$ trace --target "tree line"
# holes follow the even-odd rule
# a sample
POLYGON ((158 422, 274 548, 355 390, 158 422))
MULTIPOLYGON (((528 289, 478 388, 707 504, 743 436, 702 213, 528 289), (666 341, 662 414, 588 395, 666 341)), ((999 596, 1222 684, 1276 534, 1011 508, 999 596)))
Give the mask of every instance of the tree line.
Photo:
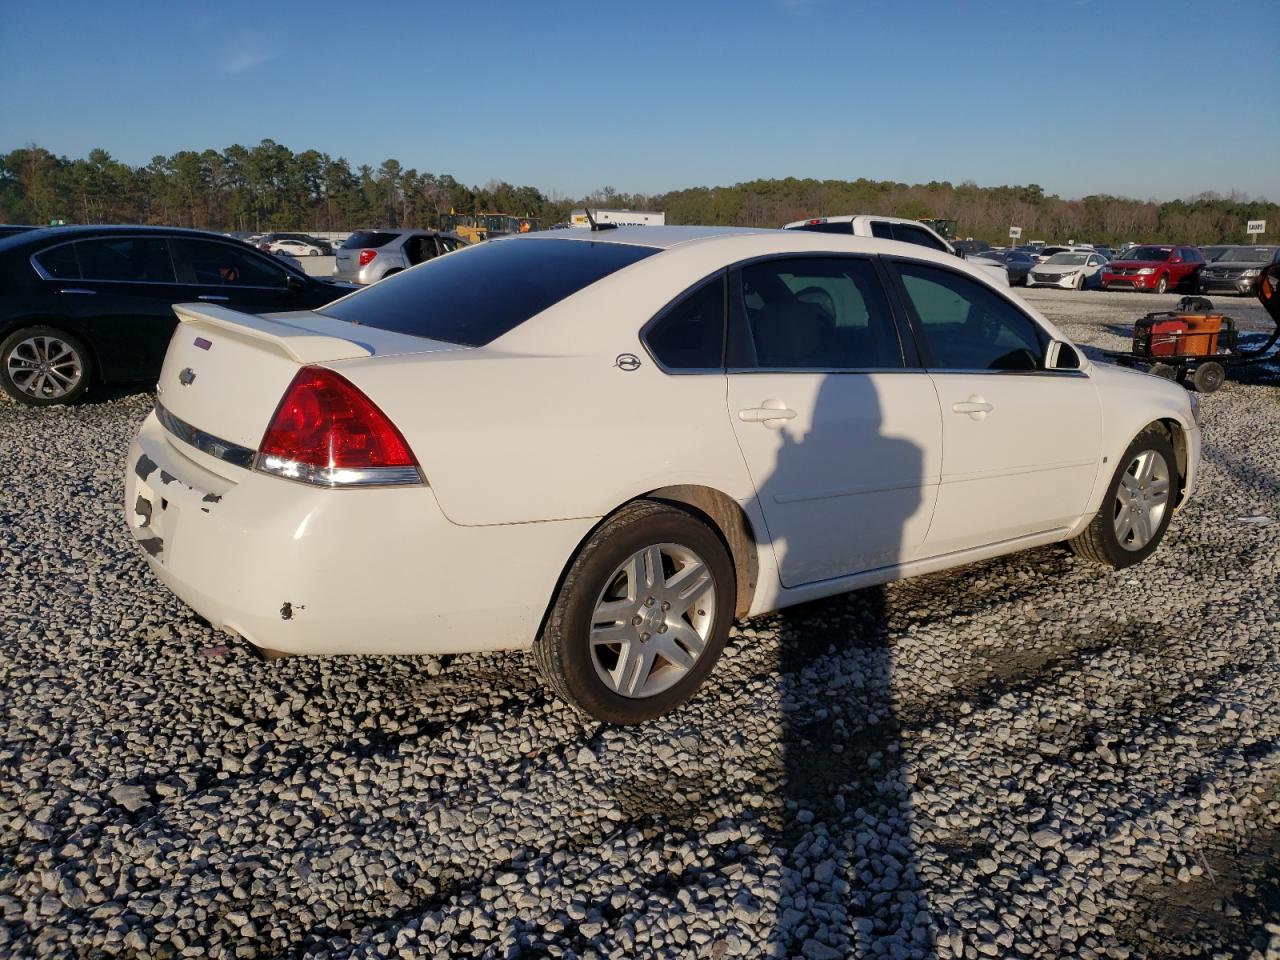
POLYGON ((0 155, 0 222, 45 224, 50 222, 167 224, 228 232, 280 230, 345 231, 363 227, 434 227, 447 212, 496 212, 540 218, 545 225, 565 220, 574 206, 665 210, 668 222, 773 227, 793 220, 848 213, 870 213, 915 218, 956 219, 958 235, 1003 243, 1012 224, 1023 228, 1023 239, 1118 243, 1134 240, 1196 243, 1245 242, 1245 221, 1265 219, 1273 233, 1280 228, 1280 204, 1233 194, 1204 193, 1190 199, 1156 202, 1100 194, 1072 200, 1046 194, 1039 185, 986 187, 942 181, 911 185, 889 181, 796 179, 760 180, 720 187, 694 187, 653 195, 620 193, 610 186, 577 200, 499 181, 471 187, 446 174, 424 172, 388 158, 376 168, 310 149, 297 153, 269 139, 255 146, 232 145, 223 150, 180 151, 135 168, 96 148, 83 158, 60 157, 34 144, 0 155))

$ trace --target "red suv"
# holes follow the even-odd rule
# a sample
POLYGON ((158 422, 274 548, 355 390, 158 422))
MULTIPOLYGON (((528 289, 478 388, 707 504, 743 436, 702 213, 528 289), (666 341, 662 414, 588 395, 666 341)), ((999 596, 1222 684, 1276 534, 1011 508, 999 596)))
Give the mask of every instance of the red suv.
POLYGON ((1123 259, 1112 261, 1103 268, 1101 284, 1103 289, 1130 289, 1149 292, 1163 293, 1184 284, 1188 290, 1194 291, 1198 272, 1205 262, 1198 249, 1190 246, 1166 245, 1141 245, 1129 251, 1123 259))

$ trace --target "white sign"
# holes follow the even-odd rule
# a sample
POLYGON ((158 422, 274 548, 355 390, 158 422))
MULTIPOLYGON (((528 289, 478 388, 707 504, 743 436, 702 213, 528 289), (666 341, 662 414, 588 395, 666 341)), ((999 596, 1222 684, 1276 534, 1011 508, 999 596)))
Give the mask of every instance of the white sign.
POLYGON ((1015 226, 1011 226, 1009 229, 1009 237, 1012 239, 1019 239, 1022 231, 1021 227, 1015 226))
POLYGON ((1258 221, 1248 221, 1246 233, 1250 235, 1263 234, 1266 232, 1266 220, 1260 220, 1258 221))

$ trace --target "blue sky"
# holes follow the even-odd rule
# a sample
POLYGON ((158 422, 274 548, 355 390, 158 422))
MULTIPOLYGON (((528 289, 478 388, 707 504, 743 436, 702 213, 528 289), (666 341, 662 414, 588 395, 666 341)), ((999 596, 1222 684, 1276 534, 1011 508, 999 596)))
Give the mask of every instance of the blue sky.
POLYGON ((735 2, 489 2, 389 4, 218 0, 199 4, 68 0, 5 4, 0 43, 0 151, 35 142, 57 153, 80 157, 97 145, 135 165, 157 154, 273 139, 296 150, 311 148, 375 166, 385 158, 474 184, 497 178, 575 197, 606 185, 643 192, 784 176, 1026 184, 1068 197, 1102 192, 1161 199, 1235 190, 1280 201, 1280 131, 1273 100, 1280 87, 1276 0, 1235 0, 1228 10, 1186 0, 1132 6, 1103 0, 948 2, 941 0, 739 0, 735 2))

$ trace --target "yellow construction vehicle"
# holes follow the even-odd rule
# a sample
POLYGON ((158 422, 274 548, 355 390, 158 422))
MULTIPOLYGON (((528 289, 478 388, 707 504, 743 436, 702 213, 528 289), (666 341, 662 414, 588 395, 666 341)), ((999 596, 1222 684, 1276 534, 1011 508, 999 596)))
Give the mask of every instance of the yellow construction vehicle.
POLYGON ((513 234, 540 230, 540 223, 537 218, 516 216, 497 213, 458 214, 451 210, 450 214, 441 216, 441 230, 454 233, 467 243, 472 244, 488 239, 513 234))

